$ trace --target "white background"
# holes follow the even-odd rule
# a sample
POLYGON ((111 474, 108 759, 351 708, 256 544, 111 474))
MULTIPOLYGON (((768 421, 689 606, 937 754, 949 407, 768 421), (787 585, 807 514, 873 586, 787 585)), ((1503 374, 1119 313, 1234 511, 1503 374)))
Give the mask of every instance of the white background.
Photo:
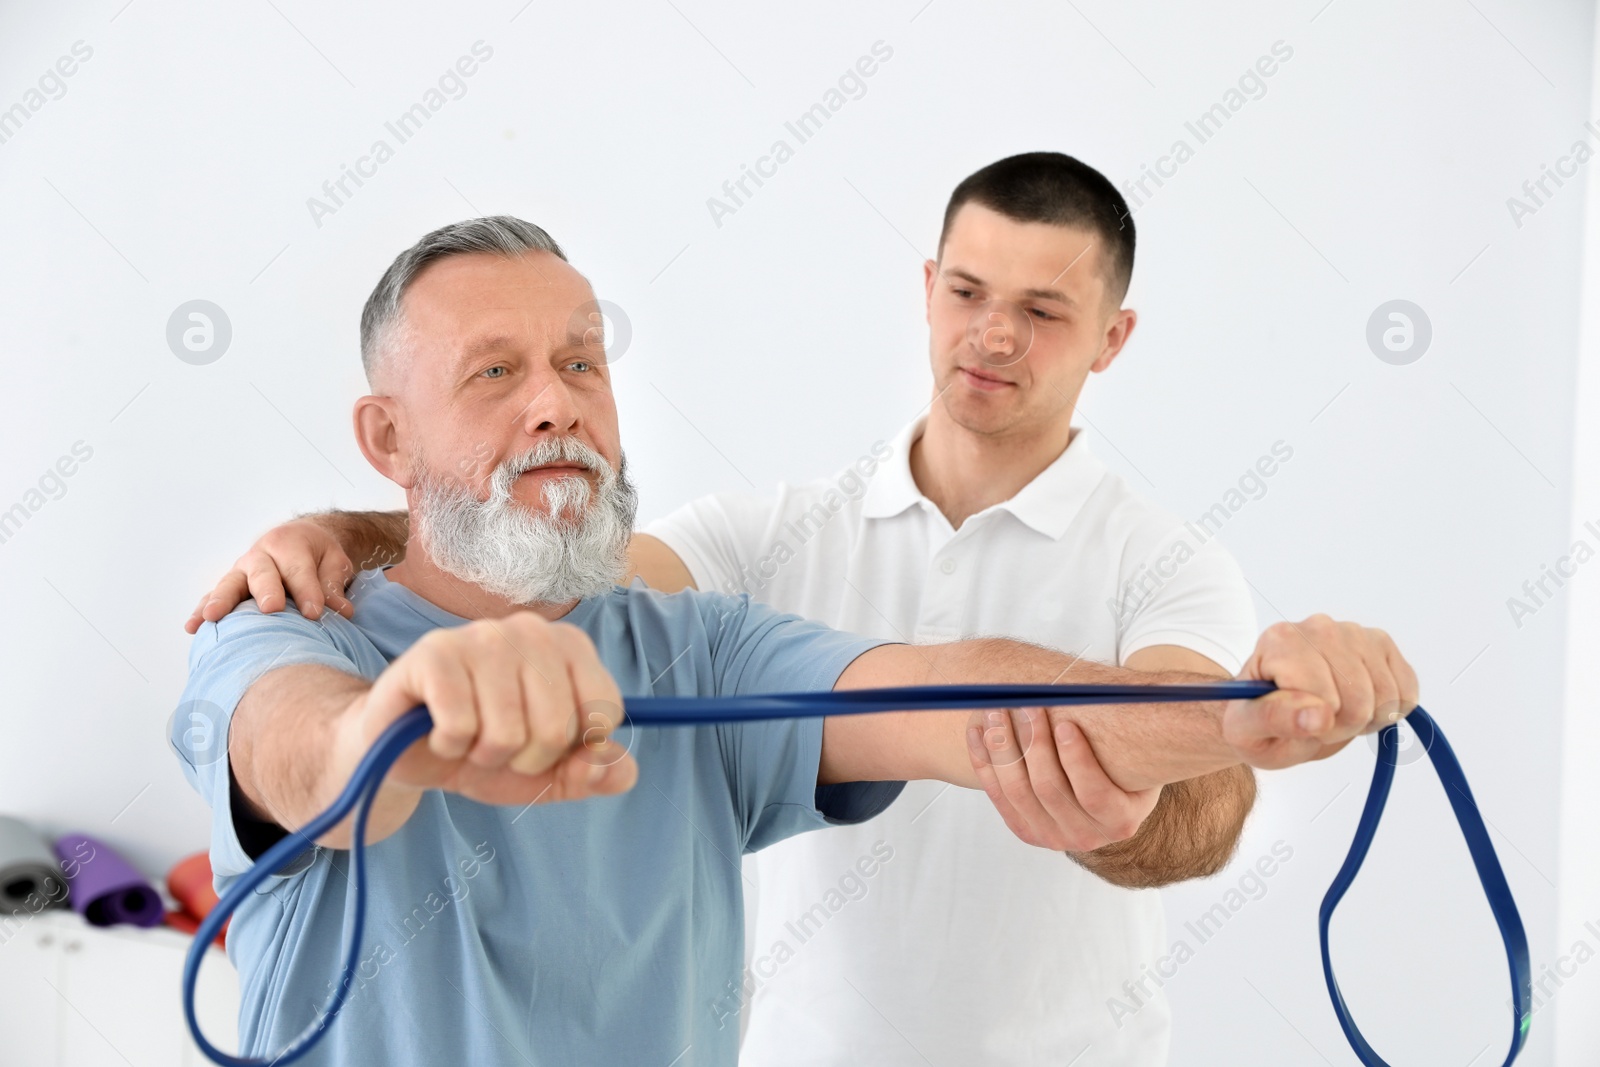
MULTIPOLYGON (((951 187, 973 169, 1017 150, 1066 150, 1123 183, 1153 163, 1278 40, 1294 55, 1139 211, 1133 343, 1086 395, 1078 421, 1098 431, 1097 451, 1140 492, 1193 519, 1280 439, 1295 455, 1222 532, 1255 588, 1262 623, 1323 611, 1390 629, 1420 671, 1424 693, 1466 765, 1527 924, 1536 969, 1600 938, 1594 859, 1593 707, 1579 707, 1600 626, 1600 561, 1517 627, 1506 605, 1600 513, 1596 484, 1573 485, 1579 352, 1595 360, 1594 311, 1583 317, 1585 172, 1517 225, 1505 202, 1568 150, 1591 115, 1592 5, 1469 0, 1049 4, 815 3, 770 10, 707 0, 571 6, 538 1, 332 10, 298 0, 233 5, 110 0, 0 10, 0 110, 81 39, 94 55, 0 150, 0 511, 81 439, 94 455, 0 550, 0 808, 51 830, 97 833, 153 874, 207 842, 206 814, 166 747, 163 730, 186 673, 182 621, 201 592, 263 528, 299 510, 399 506, 402 496, 365 466, 348 429, 350 402, 364 390, 356 348, 359 305, 393 255, 433 226, 474 214, 513 213, 545 225, 632 325, 632 342, 614 368, 626 445, 649 519, 698 494, 829 473, 893 434, 927 399, 921 272, 951 187), (705 202, 753 162, 877 40, 894 55, 745 205, 716 225, 705 202), (494 55, 348 202, 316 224, 306 202, 355 160, 477 40, 494 55), (232 320, 232 347, 207 367, 180 363, 164 339, 168 315, 194 297, 216 301, 232 320), (1364 340, 1368 315, 1395 297, 1415 301, 1432 320, 1432 347, 1407 367, 1379 362, 1364 340)), ((1294 856, 1171 981, 1175 1065, 1354 1063, 1328 1006, 1316 948, 1315 909, 1351 838, 1373 757, 1359 742, 1324 765, 1268 776, 1234 869, 1165 893, 1175 937, 1280 838, 1294 856)), ((1375 1046, 1396 1064, 1498 1064, 1509 1028, 1504 955, 1442 794, 1425 761, 1403 767, 1377 844, 1333 931, 1345 995, 1375 1046)), ((1588 962, 1536 1015, 1526 1064, 1592 1063, 1600 1053, 1600 964, 1588 962)), ((1592 365, 1583 378, 1590 417, 1600 418, 1592 365)), ((1579 476, 1600 480, 1593 436, 1579 476)))

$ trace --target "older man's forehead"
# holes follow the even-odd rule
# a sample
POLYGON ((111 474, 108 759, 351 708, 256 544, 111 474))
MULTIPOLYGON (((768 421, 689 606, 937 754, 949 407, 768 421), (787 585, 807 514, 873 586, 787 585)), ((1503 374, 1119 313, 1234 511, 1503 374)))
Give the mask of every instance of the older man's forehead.
POLYGON ((523 256, 510 259, 491 255, 452 256, 427 266, 412 284, 407 293, 408 302, 423 301, 442 313, 487 312, 498 310, 530 311, 556 309, 577 304, 591 297, 588 281, 567 263, 549 256, 523 256))
POLYGON ((583 310, 591 301, 548 302, 532 304, 491 305, 473 309, 459 309, 444 340, 460 362, 469 362, 496 352, 512 353, 533 350, 539 352, 581 343, 583 330, 583 310))
POLYGON ((531 320, 556 319, 593 298, 590 288, 582 283, 555 286, 534 284, 529 285, 509 284, 462 287, 447 294, 439 294, 432 297, 456 318, 467 321, 499 315, 517 315, 531 320))
POLYGON ((515 320, 525 322, 531 330, 547 324, 561 324, 572 312, 594 299, 585 291, 557 299, 549 298, 519 301, 498 301, 479 303, 453 302, 449 317, 457 322, 469 325, 500 320, 515 320))
POLYGON ((433 337, 432 341, 453 357, 452 362, 472 360, 492 351, 546 350, 573 343, 574 323, 583 323, 583 310, 594 302, 587 280, 563 262, 534 262, 530 256, 512 260, 475 256, 443 261, 430 267, 407 294, 407 317, 433 337))

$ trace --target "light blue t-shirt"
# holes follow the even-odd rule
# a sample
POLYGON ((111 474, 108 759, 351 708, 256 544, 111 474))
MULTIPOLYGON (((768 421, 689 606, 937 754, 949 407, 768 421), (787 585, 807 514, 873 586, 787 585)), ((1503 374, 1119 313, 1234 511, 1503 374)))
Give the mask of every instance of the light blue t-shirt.
MULTIPOLYGON (((630 747, 640 769, 636 787, 620 796, 518 808, 492 806, 431 790, 402 829, 368 849, 367 925, 353 995, 307 1063, 356 1067, 647 1065, 735 1064, 743 933, 740 856, 802 831, 869 818, 889 806, 903 782, 817 787, 822 719, 692 727, 621 728, 615 738, 630 747)), ((371 570, 355 584, 353 622, 330 612, 314 623, 292 610, 266 616, 250 602, 197 635, 172 740, 188 778, 213 809, 211 860, 220 892, 267 846, 246 811, 237 825, 226 741, 228 717, 247 688, 270 668, 312 663, 371 678, 428 630, 465 622, 371 570)), ((624 695, 707 695, 829 689, 852 659, 877 644, 737 597, 691 592, 664 595, 637 584, 582 601, 563 619, 587 632, 624 695)), ((241 979, 240 1050, 270 1057, 309 1024, 326 1001, 339 968, 350 894, 347 851, 319 848, 245 901, 232 920, 226 946, 241 979)))

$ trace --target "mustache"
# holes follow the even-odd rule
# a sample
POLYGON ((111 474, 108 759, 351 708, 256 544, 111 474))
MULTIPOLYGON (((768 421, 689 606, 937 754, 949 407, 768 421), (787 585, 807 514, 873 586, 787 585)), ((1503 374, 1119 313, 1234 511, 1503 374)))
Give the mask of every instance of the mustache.
POLYGON ((578 438, 577 437, 547 438, 525 451, 502 461, 494 473, 497 479, 503 474, 508 482, 526 472, 556 462, 573 463, 602 476, 614 476, 615 472, 608 461, 596 450, 578 438))

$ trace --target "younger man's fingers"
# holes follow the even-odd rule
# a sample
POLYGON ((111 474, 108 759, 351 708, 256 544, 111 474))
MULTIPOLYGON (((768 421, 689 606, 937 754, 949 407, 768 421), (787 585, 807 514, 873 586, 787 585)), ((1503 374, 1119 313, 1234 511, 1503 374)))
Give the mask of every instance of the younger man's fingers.
POLYGON ((989 751, 991 763, 997 768, 1019 764, 1024 758, 1024 752, 1013 726, 1013 721, 1008 709, 991 709, 982 713, 984 742, 989 751))
POLYGON ((206 597, 200 609, 205 622, 218 622, 251 595, 246 576, 243 571, 235 569, 226 574, 206 597))
POLYGON ((206 621, 204 617, 204 612, 206 605, 211 598, 212 594, 208 593, 202 596, 193 609, 184 626, 186 632, 192 635, 197 632, 201 624, 206 621))
POLYGON ((310 567, 294 566, 280 572, 281 581, 301 614, 308 618, 315 619, 321 616, 325 603, 325 596, 316 571, 310 567))
POLYGON ((1114 836, 1110 831, 1122 829, 1124 809, 1131 797, 1110 779, 1094 754, 1086 736, 1071 720, 1064 720, 1056 727, 1055 738, 1058 757, 1068 780, 1071 800, 1083 817, 1108 841, 1114 836))
POLYGON ((317 575, 324 601, 329 607, 344 614, 340 605, 350 606, 343 594, 353 576, 354 568, 346 555, 340 550, 332 549, 322 558, 317 567, 317 575))
MULTIPOLYGON (((1058 826, 1068 822, 1082 822, 1082 808, 1075 799, 1071 770, 1067 763, 1078 755, 1069 744, 1063 749, 1060 737, 1082 737, 1070 720, 1062 719, 1053 734, 1046 708, 1027 708, 1019 710, 1032 741, 1027 750, 1025 760, 1032 789, 1050 820, 1058 826)), ((1089 760, 1098 770, 1098 764, 1090 753, 1089 760)))
POLYGON ((969 755, 981 789, 985 792, 1013 835, 1031 845, 1048 847, 1048 843, 1039 837, 1036 831, 1015 809, 1008 798, 998 779, 980 726, 973 724, 968 726, 966 733, 969 755))
POLYGON ((1039 775, 1038 766, 1045 764, 1054 765, 1056 779, 1064 785, 1064 778, 1048 743, 1038 743, 1027 746, 1029 754, 1023 755, 1023 745, 1019 738, 1019 727, 1023 737, 1033 737, 1032 723, 1026 719, 1026 709, 1000 712, 1000 725, 989 727, 984 741, 990 750, 994 773, 1002 792, 1019 818, 1034 828, 1037 834, 1047 838, 1057 826, 1056 820, 1041 801, 1041 791, 1059 792, 1059 786, 1052 790, 1039 775), (996 753, 1002 754, 1005 759, 995 758, 996 753))
POLYGON ((244 569, 244 578, 249 596, 255 599, 260 610, 267 613, 276 613, 286 608, 286 594, 279 571, 270 558, 258 553, 244 569))

